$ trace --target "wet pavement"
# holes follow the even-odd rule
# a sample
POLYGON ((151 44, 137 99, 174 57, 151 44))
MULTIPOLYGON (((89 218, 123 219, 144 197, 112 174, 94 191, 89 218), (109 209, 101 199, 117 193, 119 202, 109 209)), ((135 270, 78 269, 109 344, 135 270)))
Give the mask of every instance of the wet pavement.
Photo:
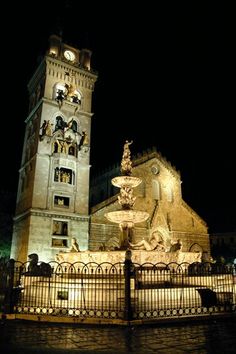
POLYGON ((83 325, 46 323, 22 321, 10 321, 2 322, 0 328, 0 353, 3 354, 62 354, 83 353, 87 354, 94 353, 134 353, 138 354, 145 353, 159 353, 166 354, 195 353, 199 354, 214 353, 224 354, 236 352, 236 317, 231 318, 215 319, 210 321, 192 322, 188 323, 145 326, 136 326, 130 327, 83 325))

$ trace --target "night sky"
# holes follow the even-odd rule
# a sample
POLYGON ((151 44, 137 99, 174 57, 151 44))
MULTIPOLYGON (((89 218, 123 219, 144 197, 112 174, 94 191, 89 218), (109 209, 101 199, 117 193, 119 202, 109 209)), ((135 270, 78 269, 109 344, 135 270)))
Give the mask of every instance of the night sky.
POLYGON ((183 199, 207 222, 210 232, 232 231, 236 230, 235 145, 235 131, 233 127, 235 114, 235 58, 233 49, 235 45, 233 23, 230 9, 223 8, 215 4, 211 6, 187 3, 181 5, 176 1, 174 6, 170 2, 162 7, 154 2, 133 5, 120 1, 82 2, 78 1, 51 1, 49 5, 44 1, 13 5, 2 13, 8 20, 8 27, 2 27, 2 68, 4 76, 3 95, 1 103, 8 109, 6 114, 2 108, 2 127, 1 151, 5 154, 1 171, 1 188, 15 192, 17 184, 24 130, 24 121, 27 116, 28 108, 27 84, 38 64, 38 58, 47 51, 49 34, 61 32, 64 42, 79 48, 87 47, 93 51, 92 66, 99 74, 93 98, 93 108, 91 152, 92 174, 121 160, 124 139, 135 140, 130 150, 134 154, 154 146, 181 172, 183 199), (16 16, 20 10, 24 15, 16 16), (14 35, 8 32, 10 27, 14 35))

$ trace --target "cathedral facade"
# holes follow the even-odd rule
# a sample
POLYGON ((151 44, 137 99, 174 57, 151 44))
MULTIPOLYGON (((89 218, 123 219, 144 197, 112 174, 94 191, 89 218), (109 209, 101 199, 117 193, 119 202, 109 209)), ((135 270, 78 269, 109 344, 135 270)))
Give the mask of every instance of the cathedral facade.
MULTIPOLYGON (((51 36, 48 51, 29 83, 28 87, 30 99, 29 115, 26 119, 25 135, 19 179, 11 252, 11 258, 25 262, 29 254, 37 253, 40 261, 53 261, 57 253, 70 251, 73 238, 77 240, 80 251, 89 250, 93 251, 108 248, 112 249, 112 240, 119 238, 120 228, 103 217, 105 213, 119 209, 117 190, 111 184, 110 179, 119 173, 119 168, 109 171, 105 175, 93 180, 90 188, 90 140, 92 114, 91 109, 92 95, 97 78, 97 74, 90 67, 91 52, 86 49, 79 50, 66 44, 57 36, 51 36), (89 194, 95 205, 89 209, 89 194)), ((172 241, 181 240, 183 251, 210 252, 209 237, 206 224, 182 199, 180 174, 155 150, 139 156, 133 160, 133 175, 141 178, 142 182, 135 192, 136 200, 135 209, 149 213, 149 220, 135 226, 132 237, 132 242, 137 242, 143 239, 147 239, 156 233, 168 250, 172 241)))

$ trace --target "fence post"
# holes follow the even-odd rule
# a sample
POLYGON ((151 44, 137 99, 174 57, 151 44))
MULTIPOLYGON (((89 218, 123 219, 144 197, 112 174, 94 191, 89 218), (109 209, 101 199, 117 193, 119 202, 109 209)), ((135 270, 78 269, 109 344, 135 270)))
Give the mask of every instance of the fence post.
POLYGON ((131 296, 131 289, 130 285, 131 273, 132 264, 131 257, 131 251, 128 249, 125 254, 124 270, 125 282, 125 290, 124 317, 125 320, 130 321, 132 318, 131 296))

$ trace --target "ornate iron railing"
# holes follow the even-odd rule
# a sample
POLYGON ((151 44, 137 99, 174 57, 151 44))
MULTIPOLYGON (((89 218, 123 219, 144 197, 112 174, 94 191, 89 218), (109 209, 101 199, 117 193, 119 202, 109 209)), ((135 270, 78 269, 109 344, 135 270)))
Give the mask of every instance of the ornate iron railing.
POLYGON ((124 263, 111 264, 107 262, 99 264, 92 262, 86 264, 79 262, 73 264, 52 262, 46 267, 35 272, 30 270, 29 263, 22 263, 11 260, 7 262, 0 262, 0 304, 2 313, 8 313, 63 316, 68 316, 82 318, 133 320, 152 321, 166 318, 209 315, 235 311, 236 305, 236 294, 235 273, 234 267, 227 267, 223 265, 204 263, 189 264, 185 263, 180 264, 174 263, 167 264, 161 263, 156 264, 146 263, 141 265, 132 263, 128 257, 124 263))

